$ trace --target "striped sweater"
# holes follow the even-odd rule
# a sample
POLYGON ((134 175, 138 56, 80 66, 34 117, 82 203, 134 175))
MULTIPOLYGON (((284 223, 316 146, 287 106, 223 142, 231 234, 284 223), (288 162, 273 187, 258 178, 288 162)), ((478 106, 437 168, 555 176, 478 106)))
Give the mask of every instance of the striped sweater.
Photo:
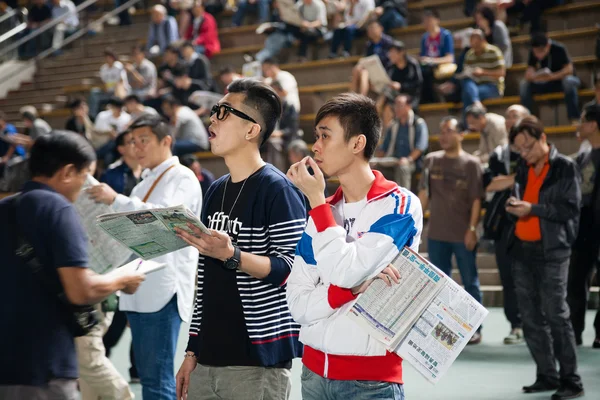
MULTIPOLYGON (((237 280, 248 336, 261 365, 268 366, 293 359, 302 355, 302 346, 298 340, 300 326, 293 321, 286 302, 286 282, 293 264, 296 245, 303 233, 306 223, 306 215, 304 198, 298 189, 279 171, 268 163, 256 176, 254 191, 245 206, 244 219, 238 235, 237 244, 242 251, 269 257, 271 262, 271 273, 263 279, 257 279, 241 271, 237 271, 237 280)), ((196 302, 189 334, 188 350, 196 352, 198 347, 198 335, 202 326, 204 271, 204 258, 201 254, 199 257, 196 302)), ((207 224, 207 205, 211 203, 217 189, 230 175, 225 175, 212 184, 205 196, 202 219, 207 224)))

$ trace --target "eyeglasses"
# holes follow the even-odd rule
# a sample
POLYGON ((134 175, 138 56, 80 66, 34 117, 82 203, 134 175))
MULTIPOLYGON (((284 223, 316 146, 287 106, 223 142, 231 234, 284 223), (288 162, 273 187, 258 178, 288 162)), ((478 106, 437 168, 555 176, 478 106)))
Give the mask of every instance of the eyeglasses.
POLYGON ((216 115, 217 120, 224 120, 227 116, 230 113, 238 117, 253 123, 257 123, 253 118, 244 113, 229 106, 225 104, 216 104, 211 108, 210 116, 216 115))

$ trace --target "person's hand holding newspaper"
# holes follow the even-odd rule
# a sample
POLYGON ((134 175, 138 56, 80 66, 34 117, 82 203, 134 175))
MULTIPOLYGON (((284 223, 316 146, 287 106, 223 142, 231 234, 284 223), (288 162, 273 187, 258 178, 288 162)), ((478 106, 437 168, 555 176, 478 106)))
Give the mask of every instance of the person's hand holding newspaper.
POLYGON ((178 237, 185 241, 188 245, 195 247, 202 255, 223 261, 224 261, 234 256, 234 248, 230 236, 226 233, 213 230, 210 230, 211 236, 203 232, 197 227, 188 223, 188 226, 192 233, 191 233, 179 228, 175 228, 178 237))
POLYGON ((380 279, 384 281, 387 286, 391 286, 393 282, 397 284, 399 283, 400 275, 399 271, 391 263, 380 273, 374 278, 370 279, 355 287, 351 290, 353 295, 357 295, 362 293, 366 291, 371 284, 375 279, 380 279))

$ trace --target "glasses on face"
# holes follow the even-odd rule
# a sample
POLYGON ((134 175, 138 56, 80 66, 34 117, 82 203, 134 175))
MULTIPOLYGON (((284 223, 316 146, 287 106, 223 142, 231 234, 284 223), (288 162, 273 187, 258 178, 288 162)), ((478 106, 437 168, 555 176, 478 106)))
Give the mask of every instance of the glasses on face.
POLYGON ((258 123, 254 119, 241 111, 237 110, 232 107, 225 104, 217 104, 212 107, 211 111, 210 116, 216 115, 217 120, 222 120, 226 119, 227 115, 230 113, 242 119, 249 121, 253 123, 258 123))
POLYGON ((537 141, 534 141, 530 144, 525 146, 525 145, 519 149, 520 154, 526 154, 528 153, 534 148, 537 141))

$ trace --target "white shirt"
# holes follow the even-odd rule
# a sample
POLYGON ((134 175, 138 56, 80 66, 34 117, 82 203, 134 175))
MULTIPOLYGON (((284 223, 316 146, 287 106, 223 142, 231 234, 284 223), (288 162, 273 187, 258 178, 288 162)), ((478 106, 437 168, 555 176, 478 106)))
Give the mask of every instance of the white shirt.
POLYGON ((286 71, 280 70, 277 74, 273 80, 269 79, 266 80, 266 83, 270 85, 272 81, 276 81, 280 83, 282 87, 287 93, 287 95, 285 99, 287 103, 293 105, 295 109, 299 114, 300 110, 300 101, 299 96, 298 85, 296 80, 294 76, 290 73, 286 71))
POLYGON ((102 65, 100 72, 100 77, 103 82, 106 86, 108 91, 114 91, 115 87, 117 83, 122 82, 127 90, 131 89, 130 88, 128 83, 127 76, 125 69, 122 63, 118 61, 114 62, 112 68, 107 64, 102 65))
POLYGON ((124 131, 130 123, 131 119, 130 115, 123 111, 121 113, 119 117, 115 118, 111 110, 106 110, 99 113, 96 118, 94 128, 99 131, 109 131, 113 129, 118 133, 124 131))
POLYGON ((52 5, 52 18, 56 19, 65 14, 69 14, 62 22, 70 28, 74 28, 78 27, 79 23, 79 19, 77 13, 75 4, 70 0, 61 0, 58 6, 56 5, 52 5))
MULTIPOLYGON (((148 274, 136 293, 132 295, 123 294, 120 299, 120 310, 147 313, 157 312, 163 308, 172 298, 176 293, 179 315, 184 322, 189 322, 191 317, 198 262, 198 251, 192 247, 185 248, 159 257, 153 260, 168 265, 164 269, 148 274)), ((142 180, 133 190, 129 198, 119 193, 112 206, 116 212, 170 207, 180 205, 184 205, 200 217, 202 204, 202 193, 198 179, 192 171, 179 163, 178 157, 173 156, 151 170, 147 169, 142 174, 142 180), (157 178, 168 168, 172 165, 176 166, 168 171, 158 183, 146 203, 141 202, 157 178)))
POLYGON ((352 4, 347 4, 344 14, 345 18, 346 25, 355 25, 365 18, 367 14, 375 8, 375 4, 374 0, 358 0, 354 6, 353 11, 353 15, 350 15, 352 4))

